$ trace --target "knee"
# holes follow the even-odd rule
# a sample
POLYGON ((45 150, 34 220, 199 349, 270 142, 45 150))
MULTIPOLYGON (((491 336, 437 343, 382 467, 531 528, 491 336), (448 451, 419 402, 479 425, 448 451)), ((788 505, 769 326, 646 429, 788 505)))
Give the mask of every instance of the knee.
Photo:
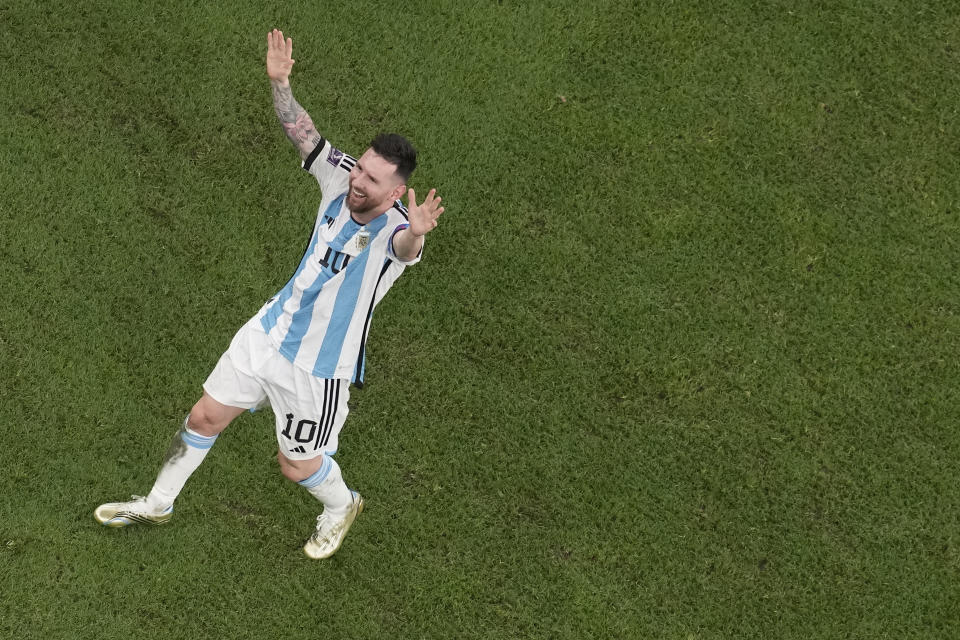
POLYGON ((303 479, 302 475, 302 471, 293 465, 290 460, 285 457, 282 453, 278 451, 277 458, 282 475, 293 482, 298 482, 303 479))
POLYGON ((227 425, 219 423, 208 409, 204 405, 203 401, 199 401, 191 410, 187 419, 187 426, 193 431, 201 435, 208 436, 217 435, 224 430, 227 425))
POLYGON ((298 483, 312 476, 323 465, 324 456, 320 456, 316 458, 304 460, 292 460, 284 456, 283 453, 278 451, 277 457, 281 472, 287 479, 293 482, 298 483))

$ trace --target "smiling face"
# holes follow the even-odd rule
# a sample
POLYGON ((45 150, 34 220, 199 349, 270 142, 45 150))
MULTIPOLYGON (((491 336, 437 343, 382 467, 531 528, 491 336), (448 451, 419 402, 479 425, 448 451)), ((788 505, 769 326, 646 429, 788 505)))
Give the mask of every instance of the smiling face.
POLYGON ((371 149, 367 149, 350 172, 349 179, 349 188, 346 204, 355 217, 363 217, 369 214, 378 215, 387 210, 403 194, 406 185, 396 171, 396 166, 383 158, 371 149))

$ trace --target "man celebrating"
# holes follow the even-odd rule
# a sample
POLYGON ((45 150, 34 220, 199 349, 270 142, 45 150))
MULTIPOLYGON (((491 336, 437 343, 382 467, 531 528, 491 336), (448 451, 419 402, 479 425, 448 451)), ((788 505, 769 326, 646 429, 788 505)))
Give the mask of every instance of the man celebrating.
POLYGON ((309 245, 292 278, 237 334, 204 384, 204 392, 175 435, 150 494, 128 502, 101 504, 94 517, 105 526, 120 527, 136 523, 163 524, 171 519, 174 502, 191 474, 197 469, 220 433, 242 412, 270 404, 275 412, 279 465, 285 477, 302 485, 324 505, 314 532, 303 548, 311 559, 332 556, 363 507, 363 497, 348 488, 333 457, 338 447, 338 435, 348 413, 349 384, 363 385, 365 347, 374 308, 406 267, 420 261, 424 235, 436 226, 443 209, 433 189, 419 206, 414 191, 405 185, 416 165, 416 151, 404 137, 394 134, 379 134, 358 160, 333 147, 317 131, 311 118, 293 97, 288 79, 294 63, 291 40, 275 29, 267 35, 266 71, 271 83, 275 109, 287 136, 300 152, 303 168, 315 176, 323 194, 309 245), (398 200, 406 190, 408 207, 398 200))

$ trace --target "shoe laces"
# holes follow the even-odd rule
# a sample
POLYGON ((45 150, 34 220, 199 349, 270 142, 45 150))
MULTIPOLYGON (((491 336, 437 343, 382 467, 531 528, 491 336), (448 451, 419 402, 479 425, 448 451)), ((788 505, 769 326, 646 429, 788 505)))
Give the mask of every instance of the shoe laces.
POLYGON ((317 521, 316 528, 317 534, 322 534, 324 529, 329 527, 329 519, 325 513, 321 513, 321 514, 317 516, 317 521))
POLYGON ((326 513, 321 513, 317 518, 316 532, 315 536, 318 538, 331 539, 337 532, 342 524, 342 520, 336 520, 329 517, 326 513))
POLYGON ((149 508, 148 502, 146 497, 137 495, 131 495, 131 502, 127 503, 127 509, 133 512, 156 515, 162 514, 162 512, 157 512, 149 508))

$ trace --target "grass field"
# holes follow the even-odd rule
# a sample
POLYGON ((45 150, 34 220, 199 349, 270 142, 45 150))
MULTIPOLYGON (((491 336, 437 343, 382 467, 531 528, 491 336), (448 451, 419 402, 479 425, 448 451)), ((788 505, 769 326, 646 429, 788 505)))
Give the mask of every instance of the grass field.
POLYGON ((960 11, 949 1, 532 2, 256 3, 13 2, 0 2, 0 626, 1 638, 664 638, 669 639, 960 638, 960 365, 960 11), (232 335, 293 273, 320 197, 276 121, 263 66, 266 32, 275 25, 294 38, 294 92, 325 136, 355 155, 381 129, 408 134, 422 152, 413 187, 438 188, 448 208, 419 265, 407 272, 375 314, 365 390, 355 392, 337 460, 369 504, 336 557, 318 564, 300 554, 319 505, 278 473, 270 415, 244 416, 226 432, 183 492, 169 527, 110 531, 93 522, 95 505, 149 490, 167 444, 232 335))

